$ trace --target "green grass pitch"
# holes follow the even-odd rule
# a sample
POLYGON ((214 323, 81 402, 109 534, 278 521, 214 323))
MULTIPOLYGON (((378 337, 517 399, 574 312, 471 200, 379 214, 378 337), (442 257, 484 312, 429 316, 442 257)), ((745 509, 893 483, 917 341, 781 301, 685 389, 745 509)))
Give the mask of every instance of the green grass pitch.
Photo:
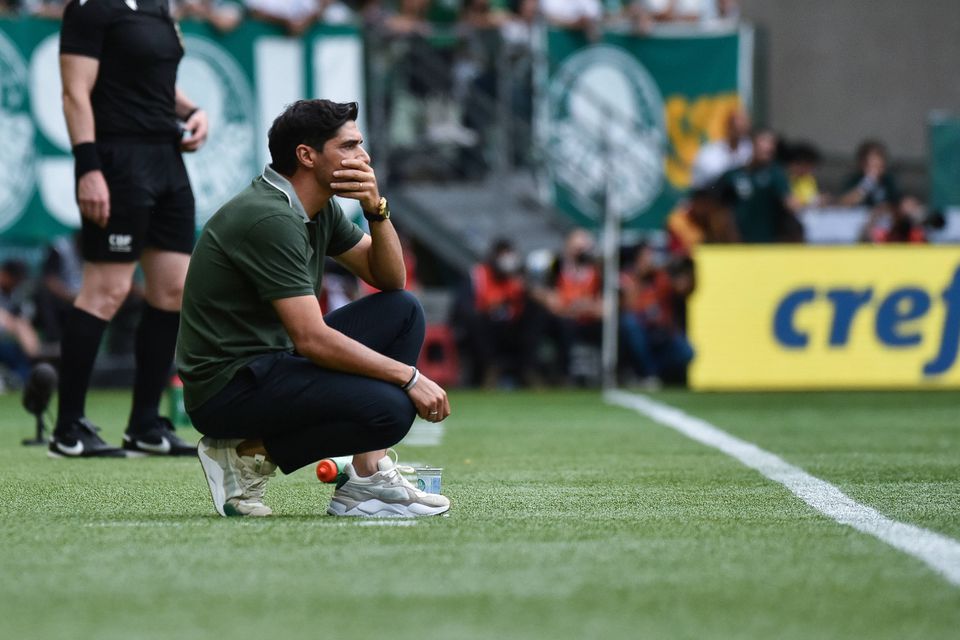
MULTIPOLYGON (((451 396, 454 409, 439 447, 398 446, 401 459, 444 466, 443 487, 454 503, 450 516, 419 520, 412 526, 376 526, 324 516, 331 489, 315 482, 312 467, 273 481, 267 494, 276 516, 265 520, 216 518, 197 460, 50 461, 42 450, 20 447, 19 439, 30 434, 30 421, 14 395, 0 396, 0 635, 11 640, 26 638, 381 638, 957 638, 960 627, 960 591, 916 559, 820 515, 783 488, 737 462, 627 410, 605 405, 597 392, 460 393, 451 396)), ((960 539, 960 393, 706 395, 668 392, 654 396, 781 456, 889 516, 960 539)), ((117 444, 129 402, 124 393, 96 392, 88 403, 90 416, 117 444)))

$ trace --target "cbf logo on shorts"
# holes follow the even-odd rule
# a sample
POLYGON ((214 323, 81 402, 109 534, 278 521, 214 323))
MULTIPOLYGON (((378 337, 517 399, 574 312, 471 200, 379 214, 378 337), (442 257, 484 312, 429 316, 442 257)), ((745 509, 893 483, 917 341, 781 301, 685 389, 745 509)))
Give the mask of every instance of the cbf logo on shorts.
POLYGON ((201 227, 220 206, 248 184, 252 176, 257 173, 254 99, 250 83, 240 66, 230 54, 212 41, 201 37, 187 35, 185 39, 186 55, 179 67, 178 85, 197 104, 202 105, 207 113, 210 127, 207 142, 198 152, 184 155, 196 202, 197 226, 201 227))
POLYGON ((626 220, 641 215, 662 191, 666 145, 663 98, 652 77, 638 61, 619 48, 608 45, 595 45, 573 55, 565 61, 555 73, 549 87, 548 145, 553 176, 559 186, 567 190, 578 209, 589 218, 599 220, 603 214, 601 204, 609 180, 610 207, 626 220))
POLYGON ((15 169, 0 172, 0 231, 7 229, 21 217, 33 191, 35 175, 34 128, 29 112, 27 83, 28 73, 26 64, 12 43, 0 31, 0 166, 15 169))
POLYGON ((130 253, 132 250, 132 236, 125 234, 110 234, 108 237, 109 249, 111 252, 118 253, 130 253))

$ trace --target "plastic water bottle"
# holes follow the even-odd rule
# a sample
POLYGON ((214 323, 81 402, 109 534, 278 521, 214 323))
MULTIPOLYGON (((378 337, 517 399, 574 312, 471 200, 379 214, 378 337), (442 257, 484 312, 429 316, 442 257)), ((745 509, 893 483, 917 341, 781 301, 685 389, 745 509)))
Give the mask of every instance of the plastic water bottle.
POLYGON ((192 423, 185 409, 183 390, 183 384, 178 375, 174 375, 171 379, 168 388, 169 417, 174 427, 191 427, 192 423))
POLYGON ((341 456, 343 457, 326 458, 319 461, 316 468, 317 479, 324 483, 335 483, 343 471, 346 464, 352 462, 352 456, 341 456))

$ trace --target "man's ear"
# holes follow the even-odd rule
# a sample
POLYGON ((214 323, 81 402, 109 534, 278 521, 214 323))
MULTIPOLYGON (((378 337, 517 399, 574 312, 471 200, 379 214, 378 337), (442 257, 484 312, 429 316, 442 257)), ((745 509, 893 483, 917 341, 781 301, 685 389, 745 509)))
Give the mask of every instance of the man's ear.
POLYGON ((295 152, 299 163, 308 168, 312 169, 315 164, 315 150, 307 145, 302 144, 297 146, 295 152))

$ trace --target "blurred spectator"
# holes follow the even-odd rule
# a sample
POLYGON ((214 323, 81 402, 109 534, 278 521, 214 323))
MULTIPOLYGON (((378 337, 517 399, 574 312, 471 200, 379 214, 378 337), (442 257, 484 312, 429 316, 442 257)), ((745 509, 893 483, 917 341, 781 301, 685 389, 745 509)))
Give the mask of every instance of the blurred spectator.
POLYGON ((887 207, 873 207, 863 233, 863 240, 875 243, 926 243, 927 239, 924 223, 927 216, 924 205, 918 198, 911 196, 904 196, 895 206, 887 207))
POLYGON ((736 203, 736 196, 729 186, 723 187, 718 185, 694 190, 686 201, 681 201, 667 219, 667 228, 669 239, 669 253, 676 256, 690 256, 696 248, 702 244, 734 243, 740 241, 739 233, 731 210, 736 203))
POLYGON ((797 205, 791 196, 787 175, 775 161, 778 136, 771 130, 757 130, 753 136, 753 157, 748 165, 728 172, 720 178, 720 188, 731 188, 736 195, 735 213, 739 233, 744 243, 797 242, 802 241, 803 235, 802 227, 796 217, 797 205))
POLYGON ((39 340, 30 320, 30 309, 27 295, 28 271, 26 264, 18 260, 7 260, 0 267, 0 363, 10 370, 16 377, 14 382, 18 387, 25 382, 30 370, 32 360, 39 354, 39 340))
POLYGON ((650 14, 646 9, 644 0, 632 0, 627 3, 626 7, 622 10, 622 14, 627 20, 631 28, 631 32, 638 35, 648 34, 654 29, 655 22, 650 14))
POLYGON ((428 36, 432 31, 430 24, 427 19, 427 14, 430 4, 430 0, 400 0, 398 10, 387 17, 384 24, 390 34, 396 36, 428 36))
POLYGON ((601 339, 603 306, 602 299, 602 272, 597 258, 593 237, 585 229, 575 229, 567 236, 562 254, 551 267, 544 282, 532 288, 531 297, 537 304, 535 320, 535 336, 549 340, 554 345, 557 357, 555 370, 550 372, 552 377, 562 382, 568 382, 572 376, 571 365, 571 355, 575 344, 599 344, 601 339))
POLYGON ((533 113, 533 64, 539 11, 538 0, 510 0, 509 6, 511 10, 501 29, 503 42, 507 49, 507 58, 509 62, 511 111, 514 117, 510 120, 508 133, 513 153, 513 160, 517 165, 526 166, 531 160, 533 145, 531 138, 533 113))
POLYGON ((620 322, 620 333, 624 350, 635 373, 641 377, 641 384, 649 388, 659 387, 663 378, 684 381, 687 366, 693 357, 693 350, 680 328, 677 315, 678 308, 693 289, 692 262, 682 261, 673 278, 668 271, 657 266, 653 249, 647 245, 640 245, 632 263, 621 276, 622 304, 620 322))
POLYGON ((487 259, 472 268, 469 281, 456 302, 451 323, 458 331, 461 352, 469 356, 472 368, 468 384, 494 388, 500 383, 502 374, 514 374, 521 385, 529 384, 532 374, 534 340, 530 333, 526 287, 521 273, 522 259, 509 240, 499 239, 494 242, 487 259))
POLYGON ((591 40, 598 40, 600 33, 600 25, 603 18, 603 7, 600 0, 541 0, 541 11, 548 24, 557 27, 581 31, 591 40))
POLYGON ((739 0, 716 0, 717 17, 721 19, 730 20, 737 20, 740 16, 740 11, 739 0))
POLYGON ((737 107, 731 111, 726 120, 726 132, 724 138, 703 145, 697 154, 692 167, 692 188, 700 188, 708 185, 728 171, 746 165, 752 157, 753 147, 750 137, 751 127, 750 117, 742 107, 737 107))
POLYGON ((22 0, 20 3, 22 12, 26 14, 38 17, 58 20, 62 18, 64 9, 68 0, 22 0))
POLYGON ((237 28, 242 21, 244 13, 242 5, 237 0, 178 0, 176 3, 175 12, 178 18, 183 19, 191 18, 209 23, 218 31, 222 33, 227 33, 237 28))
POLYGON ((802 142, 787 146, 784 152, 786 169, 789 182, 791 195, 797 206, 802 208, 811 207, 818 207, 827 203, 828 198, 820 191, 815 172, 822 160, 820 152, 811 144, 802 142))
POLYGON ((498 64, 502 45, 500 29, 508 20, 508 13, 493 8, 490 0, 465 0, 457 26, 459 45, 453 73, 454 79, 453 97, 462 109, 462 126, 450 130, 463 129, 452 134, 432 124, 429 131, 430 137, 436 140, 450 139, 461 143, 461 152, 459 162, 461 174, 468 177, 481 177, 486 170, 488 163, 486 152, 490 145, 489 131, 496 121, 496 98, 499 87, 499 74, 509 72, 498 64))
POLYGON ((703 22, 717 18, 717 5, 715 0, 644 0, 644 7, 653 20, 657 22, 703 22))
POLYGON ((539 9, 538 0, 510 0, 508 5, 509 11, 505 13, 505 17, 502 27, 502 34, 504 39, 509 46, 518 47, 526 51, 532 50, 539 9))
POLYGON ((289 35, 296 36, 302 35, 318 22, 330 5, 335 4, 330 0, 245 0, 246 8, 251 16, 262 21, 282 26, 289 35))
POLYGON ((460 26, 475 29, 497 29, 504 25, 509 19, 509 14, 502 9, 494 7, 491 0, 463 0, 459 21, 460 26))
POLYGON ((868 140, 861 144, 857 152, 858 171, 850 175, 844 186, 844 195, 839 199, 840 204, 847 206, 885 207, 889 210, 895 208, 901 197, 898 185, 888 166, 888 156, 884 144, 874 140, 868 140))
POLYGON ((356 14, 360 16, 361 21, 365 28, 380 31, 382 30, 387 16, 387 12, 383 0, 353 0, 349 5, 356 14))
POLYGON ((42 267, 41 280, 37 289, 35 300, 37 312, 36 323, 45 343, 58 343, 60 339, 64 314, 72 308, 74 300, 80 290, 83 271, 83 262, 80 249, 80 234, 69 236, 62 236, 55 239, 47 249, 47 254, 42 267))

